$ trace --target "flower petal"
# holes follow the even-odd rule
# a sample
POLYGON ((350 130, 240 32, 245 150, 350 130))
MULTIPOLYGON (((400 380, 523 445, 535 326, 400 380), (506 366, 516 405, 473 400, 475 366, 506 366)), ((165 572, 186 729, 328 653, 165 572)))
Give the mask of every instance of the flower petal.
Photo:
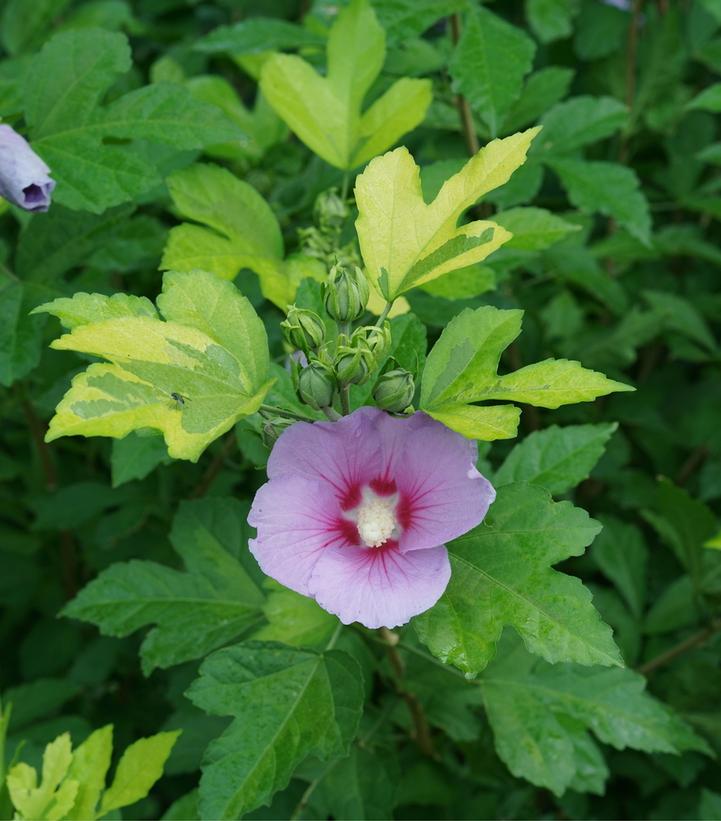
POLYGON ((309 595, 308 581, 315 565, 324 552, 335 547, 352 548, 348 522, 341 517, 337 499, 330 485, 317 481, 291 476, 286 478, 274 479, 263 485, 256 494, 248 518, 249 523, 257 529, 257 538, 249 540, 249 548, 264 572, 289 588, 304 595, 309 595))
POLYGON ((380 472, 380 450, 377 436, 373 436, 373 423, 377 409, 365 408, 335 422, 296 423, 284 431, 274 446, 268 462, 267 472, 270 479, 295 475, 319 480, 332 487, 341 502, 380 472))
POLYGON ((416 414, 420 419, 406 440, 403 457, 396 472, 396 480, 400 493, 399 517, 403 530, 400 542, 401 551, 430 548, 458 537, 479 524, 495 498, 495 489, 475 468, 477 449, 475 444, 424 414, 416 414))
POLYGON ((323 608, 337 615, 344 624, 359 622, 368 628, 395 627, 407 623, 410 618, 432 607, 444 592, 450 578, 450 563, 445 546, 403 553, 396 548, 379 549, 353 548, 331 548, 323 552, 314 567, 308 585, 309 590, 323 608))

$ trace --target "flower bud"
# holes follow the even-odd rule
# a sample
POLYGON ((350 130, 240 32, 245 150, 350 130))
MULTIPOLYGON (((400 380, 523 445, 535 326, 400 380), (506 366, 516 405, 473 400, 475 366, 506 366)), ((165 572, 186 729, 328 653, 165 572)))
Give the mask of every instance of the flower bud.
POLYGON ((351 338, 351 345, 364 344, 369 350, 378 363, 389 353, 391 342, 391 334, 389 322, 385 322, 382 327, 376 326, 363 326, 355 330, 351 338))
POLYGON ((271 448, 284 430, 293 425, 295 420, 278 416, 273 416, 264 421, 261 431, 261 440, 266 447, 271 448))
POLYGON ((336 373, 339 382, 345 384, 361 384, 367 381, 374 363, 372 354, 366 346, 343 346, 338 349, 338 357, 335 364, 336 373))
POLYGON ((0 128, 0 195, 21 208, 31 212, 46 212, 50 205, 52 192, 56 182, 49 177, 50 169, 32 149, 26 140, 8 125, 2 124, 0 128))
POLYGON ((402 412, 411 404, 415 390, 415 383, 411 373, 401 368, 397 368, 386 372, 379 379, 373 391, 373 397, 378 407, 391 412, 402 412))
POLYGON ((330 406, 332 402, 337 383, 333 369, 317 359, 312 359, 306 367, 301 370, 298 376, 298 392, 302 401, 317 410, 330 406))
POLYGON ((318 349, 323 343, 325 336, 325 327, 320 317, 313 311, 298 308, 293 305, 289 309, 286 319, 280 324, 285 338, 291 347, 306 353, 318 349))
POLYGON ((369 296, 369 288, 368 283, 362 271, 356 266, 353 271, 348 268, 335 264, 331 270, 325 288, 325 304, 328 315, 340 322, 351 322, 359 318, 364 312, 369 296))
POLYGON ((331 189, 321 193, 316 199, 314 206, 314 218, 316 223, 323 228, 334 228, 339 229, 345 221, 349 213, 348 206, 339 195, 335 189, 331 189))

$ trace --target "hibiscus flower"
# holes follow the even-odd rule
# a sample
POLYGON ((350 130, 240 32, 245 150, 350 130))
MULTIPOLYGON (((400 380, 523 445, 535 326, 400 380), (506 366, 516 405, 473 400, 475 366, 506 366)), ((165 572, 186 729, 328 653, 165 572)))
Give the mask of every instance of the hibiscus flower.
POLYGON ((477 446, 421 412, 405 418, 394 417, 375 408, 365 407, 335 422, 296 423, 281 434, 269 458, 268 481, 256 494, 248 520, 257 530, 257 538, 250 540, 250 549, 265 573, 291 589, 312 598, 346 624, 357 621, 370 628, 399 626, 434 605, 446 588, 452 572, 445 544, 479 524, 496 496, 493 487, 476 469, 477 446))

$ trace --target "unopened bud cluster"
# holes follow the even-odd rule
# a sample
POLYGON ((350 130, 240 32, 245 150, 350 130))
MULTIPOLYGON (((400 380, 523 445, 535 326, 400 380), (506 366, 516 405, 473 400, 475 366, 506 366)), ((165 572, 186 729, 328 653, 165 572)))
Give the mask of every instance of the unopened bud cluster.
POLYGON ((415 388, 413 376, 388 358, 391 350, 391 324, 352 326, 365 314, 370 293, 367 280, 360 268, 336 263, 331 269, 323 290, 325 312, 335 324, 314 311, 292 305, 281 325, 286 343, 295 352, 289 364, 300 400, 316 410, 326 410, 333 407, 337 397, 345 390, 346 401, 349 386, 365 384, 372 379, 378 379, 372 394, 379 407, 392 412, 404 412, 411 404, 415 388), (378 377, 379 370, 385 362, 385 371, 378 377))

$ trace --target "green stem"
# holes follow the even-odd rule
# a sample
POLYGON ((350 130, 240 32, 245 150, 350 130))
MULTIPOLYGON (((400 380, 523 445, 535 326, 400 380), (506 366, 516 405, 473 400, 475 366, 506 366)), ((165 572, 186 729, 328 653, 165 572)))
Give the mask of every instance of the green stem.
POLYGON ((340 398, 342 411, 343 415, 349 415, 351 411, 350 406, 350 393, 349 395, 350 388, 350 384, 343 384, 340 389, 340 398))
POLYGON ((310 417, 299 414, 295 412, 274 407, 267 404, 261 404, 259 411, 265 413, 303 421, 313 421, 310 417))
POLYGON ((345 203, 346 199, 347 201, 350 178, 349 172, 345 171, 343 176, 341 192, 341 198, 345 203))
POLYGON ((375 325, 379 327, 382 326, 385 321, 386 320, 395 300, 389 300, 386 304, 381 314, 376 321, 375 325))

